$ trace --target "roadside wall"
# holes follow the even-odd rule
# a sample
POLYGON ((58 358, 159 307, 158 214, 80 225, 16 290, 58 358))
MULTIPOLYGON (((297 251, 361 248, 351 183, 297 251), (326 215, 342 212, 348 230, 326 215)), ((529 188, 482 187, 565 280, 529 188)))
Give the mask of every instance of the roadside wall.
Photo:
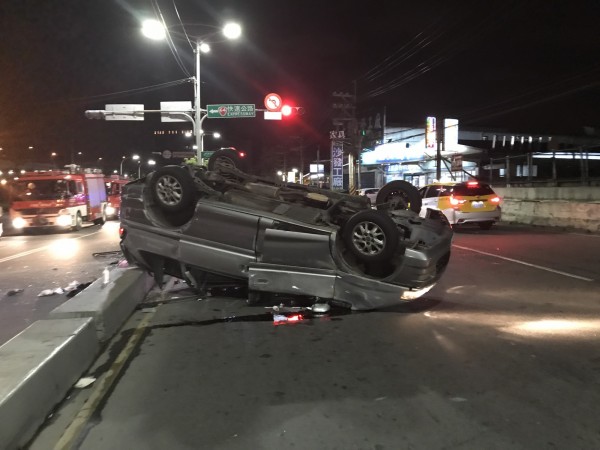
POLYGON ((574 228, 595 232, 600 232, 600 187, 594 186, 580 187, 510 187, 506 188, 494 187, 494 189, 502 199, 502 221, 544 226, 552 226, 574 228))

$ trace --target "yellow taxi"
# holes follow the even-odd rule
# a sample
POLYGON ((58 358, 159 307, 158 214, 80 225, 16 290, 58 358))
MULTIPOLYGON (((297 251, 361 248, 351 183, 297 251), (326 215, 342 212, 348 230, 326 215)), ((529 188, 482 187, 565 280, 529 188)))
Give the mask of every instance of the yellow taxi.
POLYGON ((438 210, 442 212, 452 226, 467 224, 476 224, 482 229, 486 230, 491 228, 501 217, 500 199, 489 185, 478 181, 467 181, 465 182, 456 182, 434 183, 421 188, 419 192, 422 199, 421 216, 425 218, 428 209, 438 210))

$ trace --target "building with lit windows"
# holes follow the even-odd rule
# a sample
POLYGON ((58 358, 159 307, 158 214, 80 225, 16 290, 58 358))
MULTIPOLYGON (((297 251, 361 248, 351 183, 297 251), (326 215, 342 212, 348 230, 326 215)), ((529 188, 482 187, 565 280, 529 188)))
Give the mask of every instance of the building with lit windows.
POLYGON ((464 181, 475 178, 501 185, 520 183, 520 184, 551 183, 600 184, 600 136, 589 133, 583 136, 546 135, 519 133, 489 129, 459 129, 457 120, 447 119, 442 123, 428 121, 426 127, 387 126, 379 139, 372 141, 372 148, 364 148, 361 154, 360 187, 379 187, 390 181, 399 179, 407 181, 418 187, 428 184, 438 179, 438 173, 441 181, 464 181), (441 163, 439 173, 437 161, 439 156, 441 163))

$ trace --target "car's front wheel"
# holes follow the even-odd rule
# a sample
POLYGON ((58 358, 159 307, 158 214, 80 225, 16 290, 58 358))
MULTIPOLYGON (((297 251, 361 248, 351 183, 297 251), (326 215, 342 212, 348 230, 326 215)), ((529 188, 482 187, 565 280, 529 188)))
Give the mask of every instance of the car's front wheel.
POLYGON ((73 228, 74 231, 78 231, 82 229, 83 221, 81 214, 78 210, 75 218, 75 222, 72 228, 73 228))
POLYGON ((399 233, 396 225, 392 219, 387 215, 381 212, 372 210, 367 210, 359 212, 352 216, 344 226, 342 232, 343 239, 349 251, 361 261, 367 263, 373 263, 388 260, 393 256, 397 248, 399 233))
POLYGON ((377 209, 409 209, 415 212, 419 213, 421 209, 422 201, 418 190, 411 184, 402 180, 394 180, 383 186, 379 191, 376 198, 376 202, 377 209))
POLYGON ((185 210, 193 203, 195 189, 192 177, 188 171, 181 167, 177 166, 165 166, 157 170, 152 177, 150 183, 150 187, 153 199, 159 206, 163 210, 167 212, 177 212, 185 210))

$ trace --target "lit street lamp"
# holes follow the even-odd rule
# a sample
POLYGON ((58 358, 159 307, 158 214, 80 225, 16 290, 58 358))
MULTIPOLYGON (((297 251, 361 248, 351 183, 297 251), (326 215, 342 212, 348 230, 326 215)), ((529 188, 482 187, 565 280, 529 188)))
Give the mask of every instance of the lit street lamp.
MULTIPOLYGON (((119 172, 122 177, 123 174, 123 162, 129 157, 123 156, 120 164, 120 172, 119 172)), ((135 154, 131 156, 132 161, 133 160, 139 160, 139 155, 135 154)))
MULTIPOLYGON (((195 48, 195 65, 196 71, 194 79, 194 132, 196 140, 196 156, 198 164, 201 164, 203 148, 202 127, 202 121, 207 117, 206 113, 202 118, 201 95, 200 68, 200 53, 206 53, 210 51, 210 46, 198 37, 196 37, 195 48)), ((156 20, 145 20, 142 25, 142 33, 147 37, 154 40, 162 40, 166 38, 168 31, 162 23, 156 20)), ((222 30, 225 37, 229 39, 238 39, 241 35, 241 28, 239 24, 233 23, 227 23, 222 30)))
MULTIPOLYGON (((141 160, 138 159, 138 179, 141 178, 141 160)), ((147 161, 147 164, 150 166, 154 166, 156 163, 156 161, 151 159, 147 161)))
POLYGON ((204 148, 204 142, 203 144, 204 136, 206 135, 211 136, 216 139, 219 139, 221 136, 222 135, 218 132, 207 133, 202 130, 200 131, 201 141, 202 152, 204 148))

